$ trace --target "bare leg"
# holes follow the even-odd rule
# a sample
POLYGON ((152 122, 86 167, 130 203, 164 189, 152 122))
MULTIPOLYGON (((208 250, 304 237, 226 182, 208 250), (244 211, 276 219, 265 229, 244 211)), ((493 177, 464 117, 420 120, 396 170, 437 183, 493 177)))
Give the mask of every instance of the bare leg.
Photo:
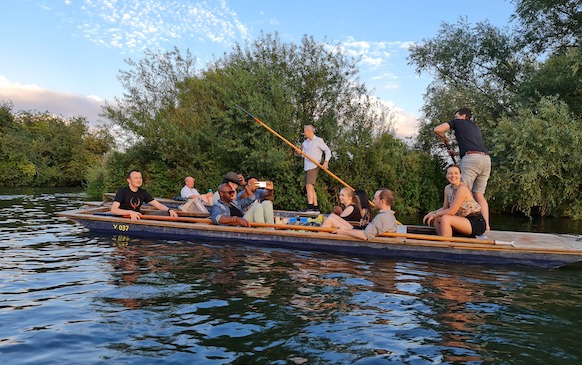
POLYGON ((468 219, 460 216, 445 215, 440 218, 440 231, 439 235, 446 237, 453 237, 453 230, 458 233, 466 235, 470 235, 472 232, 472 228, 470 223, 468 219))
POLYGON ((435 230, 437 235, 442 235, 441 230, 441 217, 437 217, 436 219, 435 217, 434 224, 435 230))
POLYGON ((313 184, 306 184, 306 187, 308 204, 313 204, 311 205, 317 206, 317 198, 315 190, 313 184))
POLYGON ((486 230, 490 230, 489 213, 488 203, 483 193, 475 192, 473 192, 473 195, 476 201, 478 202, 482 209, 481 212, 485 220, 486 224, 486 230))
POLYGON ((323 228, 333 228, 348 229, 352 229, 353 227, 351 224, 339 216, 333 213, 326 218, 321 226, 323 228))

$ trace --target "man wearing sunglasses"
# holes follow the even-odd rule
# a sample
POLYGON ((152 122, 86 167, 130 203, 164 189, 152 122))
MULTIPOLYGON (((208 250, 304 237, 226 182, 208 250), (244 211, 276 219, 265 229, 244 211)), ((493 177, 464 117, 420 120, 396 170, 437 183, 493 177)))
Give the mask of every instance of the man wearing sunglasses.
POLYGON ((239 200, 235 200, 236 196, 236 189, 233 189, 229 183, 224 183, 218 186, 219 199, 211 208, 211 221, 216 224, 238 226, 249 227, 250 225, 248 221, 243 218, 243 209, 252 204, 257 198, 256 193, 250 196, 239 200))

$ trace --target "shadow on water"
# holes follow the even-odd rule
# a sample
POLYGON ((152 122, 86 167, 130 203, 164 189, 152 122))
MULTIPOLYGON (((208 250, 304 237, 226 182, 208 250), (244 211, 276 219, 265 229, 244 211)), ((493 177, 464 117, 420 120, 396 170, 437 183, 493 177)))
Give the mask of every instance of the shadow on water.
POLYGON ((78 225, 54 214, 59 211, 78 207, 83 197, 77 192, 36 192, 0 196, 0 249, 2 253, 0 276, 0 317, 0 360, 10 359, 11 364, 51 364, 72 363, 95 364, 384 364, 485 363, 520 364, 579 363, 582 359, 580 346, 582 314, 578 309, 582 298, 582 271, 571 269, 551 270, 352 257, 330 254, 207 242, 144 240, 121 235, 96 237, 78 225))

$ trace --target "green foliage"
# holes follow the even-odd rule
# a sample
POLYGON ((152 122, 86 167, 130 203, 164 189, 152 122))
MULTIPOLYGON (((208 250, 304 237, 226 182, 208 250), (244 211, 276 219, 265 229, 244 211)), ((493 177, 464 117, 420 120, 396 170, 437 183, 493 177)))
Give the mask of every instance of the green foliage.
MULTIPOLYGON (((412 150, 391 135, 390 112, 374 99, 364 85, 357 82, 357 62, 346 57, 339 46, 333 47, 305 36, 300 45, 282 43, 276 35, 264 35, 245 47, 236 45, 230 53, 208 65, 207 69, 193 72, 191 56, 182 57, 178 50, 160 55, 146 54, 149 59, 130 64, 138 69, 121 74, 129 91, 120 106, 107 105, 106 114, 119 125, 138 137, 138 142, 123 152, 110 155, 104 169, 109 190, 125 185, 125 173, 131 168, 142 169, 147 189, 156 196, 169 197, 178 193, 184 176, 195 175, 200 191, 217 187, 224 172, 235 171, 275 181, 277 208, 294 209, 304 206, 302 158, 280 139, 236 107, 241 105, 295 146, 302 142, 301 132, 305 124, 315 124, 318 135, 326 140, 335 153, 330 165, 335 175, 344 178, 348 184, 372 194, 379 187, 388 187, 396 192, 395 208, 404 214, 434 209, 442 204, 443 168, 449 157, 430 157, 427 152, 437 153, 440 149, 432 133, 434 126, 451 118, 453 111, 462 106, 471 107, 491 148, 494 170, 489 192, 492 196, 492 209, 516 209, 529 213, 532 206, 540 207, 541 214, 578 214, 578 201, 564 209, 563 199, 556 196, 556 191, 536 181, 545 179, 542 166, 547 166, 551 154, 537 154, 540 164, 526 163, 527 151, 539 145, 560 145, 561 134, 545 133, 547 140, 530 145, 540 133, 538 126, 532 134, 517 134, 529 124, 535 125, 553 116, 563 121, 563 130, 570 128, 562 105, 554 112, 544 97, 559 89, 572 97, 570 104, 575 105, 579 91, 576 81, 576 54, 556 55, 541 65, 524 55, 515 38, 484 23, 471 27, 462 21, 455 26, 443 25, 441 36, 414 49, 410 60, 418 65, 418 71, 437 70, 435 81, 428 89, 417 150, 412 150), (541 112, 533 118, 519 102, 528 102, 541 112), (520 151, 518 159, 507 159, 504 152, 520 151), (559 71, 565 67, 571 71, 563 81, 556 81, 567 74, 559 71), (567 83, 571 88, 560 88, 567 83)), ((326 211, 339 202, 336 197, 343 184, 322 172, 316 186, 321 207, 326 211)), ((564 175, 577 176, 571 168, 564 175)), ((568 190, 559 192, 568 198, 568 190)), ((567 154, 567 148, 558 153, 567 154)))
POLYGON ((579 2, 568 0, 516 0, 516 13, 513 17, 521 22, 514 30, 498 29, 484 22, 471 25, 461 18, 455 25, 444 23, 436 36, 412 47, 409 62, 415 65, 418 73, 430 72, 435 76, 425 95, 424 115, 420 124, 417 147, 424 151, 440 155, 445 162, 448 158, 432 131, 435 126, 450 119, 454 111, 462 106, 471 108, 484 136, 485 142, 492 155, 493 171, 487 194, 491 196, 490 209, 495 210, 517 210, 529 214, 533 211, 542 214, 580 216, 581 195, 571 195, 571 188, 579 185, 576 181, 579 164, 569 156, 576 156, 577 140, 580 136, 579 125, 582 117, 581 34, 579 2), (558 158, 557 169, 553 168, 558 158))
POLYGON ((525 47, 530 48, 536 53, 547 52, 549 48, 554 51, 559 53, 572 47, 580 48, 582 45, 582 20, 580 4, 580 0, 512 0, 516 5, 516 10, 512 18, 520 20, 520 28, 518 29, 525 47))
POLYGON ((104 194, 109 191, 108 188, 108 183, 109 177, 107 173, 107 169, 102 162, 101 164, 92 166, 92 168, 88 170, 87 175, 87 182, 85 186, 85 192, 86 196, 90 199, 101 200, 104 194))
POLYGON ((532 107, 544 96, 557 96, 568 105, 571 111, 578 116, 582 116, 582 48, 573 48, 566 51, 562 54, 553 54, 532 73, 528 79, 521 84, 519 94, 524 104, 532 107))
MULTIPOLYGON (((455 24, 442 23, 439 33, 432 39, 426 39, 410 48, 409 63, 415 65, 418 73, 431 71, 435 77, 435 85, 446 85, 448 89, 455 90, 464 94, 466 99, 472 104, 481 104, 481 109, 490 109, 498 114, 505 111, 507 106, 519 84, 520 77, 531 67, 532 60, 530 55, 523 51, 517 39, 506 30, 499 29, 486 22, 480 22, 473 26, 467 23, 466 19, 461 19, 455 24)), ((428 96, 435 91, 428 89, 428 96)))
POLYGON ((12 114, 13 105, 11 102, 7 101, 0 101, 0 130, 4 130, 9 128, 13 126, 15 122, 13 112, 12 114))
POLYGON ((582 120, 574 120, 566 104, 556 98, 543 98, 535 107, 534 111, 522 107, 515 118, 506 117, 501 119, 492 141, 494 154, 503 156, 498 162, 491 179, 490 191, 494 198, 495 205, 499 205, 503 208, 521 211, 529 216, 535 208, 541 215, 568 216, 582 218, 582 208, 580 204, 580 191, 582 187, 582 120))
POLYGON ((111 137, 104 128, 89 132, 86 119, 78 117, 68 120, 45 113, 39 113, 21 112, 13 114, 11 105, 4 103, 0 115, 1 122, 0 147, 0 157, 3 162, 0 167, 0 186, 77 186, 83 183, 89 168, 99 162, 102 155, 108 151, 113 141, 111 137))
POLYGON ((531 56, 521 46, 519 40, 507 30, 501 30, 484 21, 472 26, 465 19, 461 19, 455 24, 444 23, 436 36, 412 47, 408 62, 415 65, 418 73, 429 72, 434 73, 434 81, 429 85, 425 94, 425 102, 416 145, 425 152, 442 153, 443 147, 433 133, 433 128, 437 125, 452 119, 455 110, 462 107, 471 107, 487 142, 491 130, 495 129, 497 121, 500 117, 512 113, 521 83, 533 70, 535 63, 531 56))
MULTIPOLYGON (((329 166, 334 174, 356 188, 361 188, 371 194, 380 186, 390 187, 403 197, 398 206, 407 212, 425 208, 420 196, 426 188, 417 186, 405 190, 398 187, 426 183, 425 167, 432 166, 431 157, 421 152, 408 155, 406 146, 392 136, 392 113, 357 80, 357 61, 344 54, 340 44, 333 45, 305 36, 300 44, 282 43, 277 34, 262 34, 258 39, 244 46, 236 45, 231 52, 207 65, 206 69, 195 72, 188 67, 194 63, 190 55, 182 56, 178 50, 158 55, 146 53, 146 60, 128 63, 137 69, 123 72, 120 78, 128 91, 116 105, 106 105, 105 114, 128 132, 137 135, 139 142, 127 148, 123 154, 112 154, 107 161, 107 174, 117 173, 121 177, 131 168, 141 169, 145 178, 144 186, 155 196, 167 197, 177 194, 186 175, 196 176, 198 190, 217 187, 228 170, 275 181, 276 207, 284 209, 297 209, 305 206, 303 158, 274 133, 279 135, 293 145, 301 145, 304 124, 314 124, 317 134, 327 142, 335 154, 329 166), (238 104, 272 129, 273 133, 241 111, 238 104), (401 170, 406 170, 409 180, 403 183, 401 170)), ((316 185, 320 207, 328 211, 338 203, 337 196, 343 184, 322 171, 316 185)), ((115 190, 126 183, 119 178, 108 187, 115 190)))

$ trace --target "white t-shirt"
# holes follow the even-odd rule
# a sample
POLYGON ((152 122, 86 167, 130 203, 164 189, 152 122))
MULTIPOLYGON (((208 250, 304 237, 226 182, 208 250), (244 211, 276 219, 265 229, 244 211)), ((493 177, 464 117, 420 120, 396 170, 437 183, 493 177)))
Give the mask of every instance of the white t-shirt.
POLYGON ((189 187, 185 186, 181 189, 181 196, 186 199, 193 195, 202 195, 194 188, 190 189, 189 187))

